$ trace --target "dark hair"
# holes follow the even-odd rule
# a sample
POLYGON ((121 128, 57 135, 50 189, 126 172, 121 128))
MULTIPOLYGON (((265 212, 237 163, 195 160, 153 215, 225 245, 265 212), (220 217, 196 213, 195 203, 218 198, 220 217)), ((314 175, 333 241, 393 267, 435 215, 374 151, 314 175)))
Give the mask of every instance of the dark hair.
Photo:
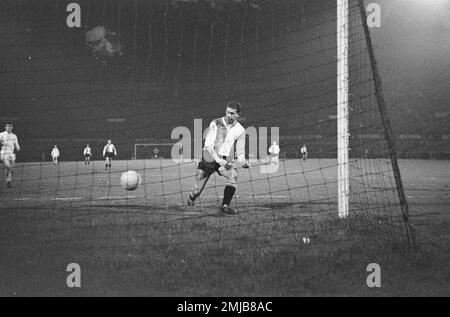
POLYGON ((239 102, 235 101, 231 101, 227 103, 227 107, 231 108, 235 110, 236 110, 236 111, 239 115, 241 111, 241 104, 239 102))

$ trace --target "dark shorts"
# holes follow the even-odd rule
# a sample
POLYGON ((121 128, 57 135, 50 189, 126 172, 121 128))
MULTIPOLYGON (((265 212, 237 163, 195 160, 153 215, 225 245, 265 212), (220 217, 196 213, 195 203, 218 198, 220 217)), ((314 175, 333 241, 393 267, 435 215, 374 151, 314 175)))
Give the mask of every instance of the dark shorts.
POLYGON ((219 170, 220 166, 217 162, 213 161, 214 162, 209 162, 203 159, 202 160, 198 165, 198 169, 204 171, 207 176, 209 176, 213 174, 214 172, 218 172, 220 175, 219 170))
POLYGON ((201 170, 205 172, 206 176, 209 176, 216 172, 220 175, 221 175, 219 171, 220 166, 217 162, 212 159, 210 155, 207 151, 203 151, 202 161, 200 162, 199 163, 197 169, 201 170), (205 156, 207 157, 205 160, 205 156))
POLYGON ((91 157, 91 154, 86 154, 84 155, 86 158, 91 157))
POLYGON ((112 158, 114 157, 114 153, 112 152, 106 152, 105 155, 105 157, 112 158))

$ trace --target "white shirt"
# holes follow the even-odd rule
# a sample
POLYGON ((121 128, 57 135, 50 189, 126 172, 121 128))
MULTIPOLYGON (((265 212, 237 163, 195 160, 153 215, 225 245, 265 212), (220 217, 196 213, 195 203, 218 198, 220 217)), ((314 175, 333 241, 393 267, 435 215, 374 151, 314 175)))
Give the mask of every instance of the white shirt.
POLYGON ((103 150, 103 155, 108 152, 109 153, 114 153, 114 155, 117 155, 117 152, 114 145, 112 144, 106 144, 103 150))
POLYGON ((60 153, 58 148, 53 148, 52 153, 51 151, 51 156, 54 157, 59 157, 60 153))
POLYGON ((18 145, 18 140, 17 136, 13 133, 8 133, 7 131, 3 131, 5 132, 0 133, 0 140, 2 140, 1 145, 2 143, 1 150, 2 152, 6 154, 14 154, 14 150, 20 148, 19 143, 18 145))
POLYGON ((91 153, 91 148, 90 147, 86 147, 83 152, 83 155, 90 155, 91 153))
POLYGON ((269 150, 269 153, 274 154, 279 154, 280 150, 279 146, 277 145, 273 145, 269 148, 268 152, 269 150))
POLYGON ((304 145, 301 149, 301 153, 307 153, 307 149, 304 145))
POLYGON ((216 160, 220 156, 225 156, 227 157, 231 155, 231 151, 236 141, 236 153, 238 162, 245 162, 245 130, 241 124, 237 121, 231 125, 226 124, 225 116, 212 121, 210 125, 206 136, 204 149, 209 151, 216 160))

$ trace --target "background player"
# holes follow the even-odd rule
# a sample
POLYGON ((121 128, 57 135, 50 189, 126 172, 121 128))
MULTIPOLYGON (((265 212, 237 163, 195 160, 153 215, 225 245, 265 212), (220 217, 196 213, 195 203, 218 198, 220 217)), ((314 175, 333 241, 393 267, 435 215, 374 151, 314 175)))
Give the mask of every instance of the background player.
POLYGON ((111 170, 111 159, 118 155, 115 147, 111 142, 109 139, 103 150, 103 156, 104 156, 106 160, 105 169, 108 169, 108 166, 111 170))
POLYGON ((83 152, 83 154, 85 158, 85 165, 89 165, 90 164, 90 160, 92 155, 92 152, 89 144, 87 144, 83 152))
POLYGON ((13 168, 15 164, 16 154, 15 156, 15 151, 20 151, 20 147, 18 141, 18 139, 16 135, 12 133, 13 125, 11 124, 6 124, 4 132, 0 133, 0 145, 1 143, 0 158, 4 164, 5 168, 5 174, 4 172, 5 178, 6 186, 10 188, 12 187, 12 180, 13 168))
POLYGON ((222 212, 229 214, 234 214, 237 212, 230 207, 230 203, 237 187, 238 176, 238 172, 235 165, 227 160, 232 160, 234 157, 233 147, 236 146, 237 160, 244 168, 248 168, 249 166, 245 158, 245 130, 241 124, 237 121, 241 111, 241 105, 237 102, 228 102, 226 109, 226 115, 211 122, 206 136, 202 160, 199 164, 197 169, 195 185, 189 196, 188 205, 193 206, 196 199, 199 197, 211 175, 216 172, 221 176, 227 177, 228 181, 224 190, 224 195, 221 208, 222 212))
POLYGON ((276 164, 280 163, 279 162, 279 157, 280 149, 276 141, 273 141, 272 145, 271 146, 268 151, 271 156, 270 162, 276 164))
POLYGON ((303 161, 305 161, 306 160, 308 155, 308 151, 306 145, 303 145, 301 148, 300 152, 302 156, 303 161))
POLYGON ((60 155, 59 148, 58 150, 57 145, 54 145, 54 148, 52 149, 51 156, 54 164, 58 164, 58 159, 60 155))

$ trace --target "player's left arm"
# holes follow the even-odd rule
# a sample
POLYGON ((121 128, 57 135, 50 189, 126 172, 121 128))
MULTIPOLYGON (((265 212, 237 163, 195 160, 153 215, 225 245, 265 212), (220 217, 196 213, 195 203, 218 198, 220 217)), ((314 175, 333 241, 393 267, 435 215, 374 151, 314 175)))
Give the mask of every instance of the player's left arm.
POLYGON ((20 151, 20 146, 18 140, 18 138, 16 137, 14 142, 14 146, 16 151, 20 151))
POLYGON ((114 155, 117 156, 117 151, 115 146, 113 146, 114 151, 114 155))

